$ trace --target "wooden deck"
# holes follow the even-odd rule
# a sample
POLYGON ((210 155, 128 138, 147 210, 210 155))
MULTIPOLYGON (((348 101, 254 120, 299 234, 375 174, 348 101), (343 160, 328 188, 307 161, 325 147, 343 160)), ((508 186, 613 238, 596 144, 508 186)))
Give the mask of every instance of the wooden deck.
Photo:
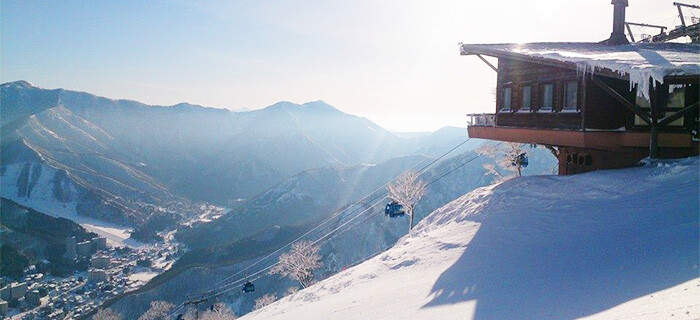
MULTIPOLYGON (((650 132, 616 131, 595 131, 563 130, 528 128, 485 126, 468 126, 469 137, 476 138, 523 143, 527 143, 604 150, 620 150, 626 148, 649 148, 650 138, 650 132)), ((664 132, 659 134, 659 148, 692 148, 693 144, 690 133, 674 133, 664 132)))

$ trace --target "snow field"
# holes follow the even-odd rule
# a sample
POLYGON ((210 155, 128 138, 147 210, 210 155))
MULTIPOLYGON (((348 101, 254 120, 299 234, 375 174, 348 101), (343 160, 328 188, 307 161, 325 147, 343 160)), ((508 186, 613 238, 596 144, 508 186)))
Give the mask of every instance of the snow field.
POLYGON ((700 316, 698 265, 700 194, 698 157, 651 164, 638 168, 594 172, 573 176, 542 176, 526 177, 475 190, 435 211, 418 224, 416 228, 385 253, 247 315, 242 319, 610 319, 696 319, 700 316))

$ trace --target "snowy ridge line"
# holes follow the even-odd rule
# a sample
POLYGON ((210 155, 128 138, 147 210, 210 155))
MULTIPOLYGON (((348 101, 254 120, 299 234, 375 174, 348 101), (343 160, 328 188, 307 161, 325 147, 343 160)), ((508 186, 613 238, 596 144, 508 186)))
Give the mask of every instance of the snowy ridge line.
POLYGON ((368 319, 662 319, 672 317, 696 319, 699 311, 696 297, 700 289, 697 271, 698 243, 698 157, 688 159, 657 162, 635 168, 599 171, 575 176, 529 176, 474 190, 437 209, 418 224, 416 230, 375 259, 321 281, 308 289, 283 298, 261 310, 248 314, 244 319, 341 319, 345 320, 368 319), (562 200, 569 196, 572 206, 561 207, 562 200), (382 296, 391 299, 377 299, 377 291, 382 296))
MULTIPOLYGON (((262 258, 247 267, 232 275, 215 283, 215 287, 216 286, 233 278, 244 273, 246 271, 259 264, 263 261, 273 256, 292 244, 302 239, 313 232, 317 230, 328 223, 333 219, 340 216, 343 213, 354 207, 360 202, 368 198, 373 194, 382 189, 387 184, 391 182, 391 180, 376 189, 369 194, 343 210, 338 211, 322 222, 315 227, 281 247, 262 258)), ((406 171, 411 170, 422 162, 418 162, 406 171)), ((224 285, 218 288, 228 286, 224 285)))
MULTIPOLYGON (((443 174, 437 178, 432 180, 426 184, 426 187, 441 179, 469 163, 482 156, 481 155, 477 155, 456 167, 443 174)), ((365 218, 359 222, 352 226, 341 231, 337 234, 333 236, 341 235, 350 230, 358 226, 363 224, 374 216, 370 215, 365 218)), ((371 256, 353 264, 353 266, 363 262, 378 254, 377 252, 371 256)), ((495 147, 500 145, 504 142, 500 142, 493 145, 495 147)), ((486 142, 481 146, 489 144, 486 142)), ((388 197, 383 197, 386 198, 388 197)))
MULTIPOLYGON (((341 230, 343 227, 352 222, 352 221, 369 212, 377 205, 381 203, 388 196, 385 196, 361 212, 312 243, 313 246, 324 240, 328 241, 333 238, 346 232, 362 224, 374 216, 371 213, 359 222, 347 228, 341 230), (338 230, 342 231, 334 234, 338 230)), ((280 263, 275 261, 275 263, 252 274, 252 279, 240 279, 223 286, 220 288, 229 287, 217 293, 215 292, 207 296, 200 298, 205 300, 219 296, 234 289, 246 280, 255 281, 264 275, 263 273, 269 270, 280 263)), ((471 158, 457 167, 447 172, 429 183, 434 183, 467 164, 482 156, 483 155, 478 155, 471 158)), ((354 263, 353 266, 357 265, 374 257, 384 250, 381 250, 354 263)), ((493 146, 497 146, 504 142, 499 142, 493 146)))
MULTIPOLYGON (((329 222, 334 218, 339 216, 344 212, 368 198, 373 194, 385 188, 390 183, 396 179, 396 176, 392 180, 388 181, 371 192, 366 196, 354 203, 344 210, 339 211, 310 230, 288 243, 243 269, 228 277, 215 283, 215 287, 219 284, 242 274, 248 270, 283 250, 283 249, 300 240, 312 232, 318 229, 329 222)), ((386 199, 386 195, 383 198, 349 220, 313 242, 315 244, 322 240, 368 211, 378 204, 382 200, 386 199)), ((203 300, 220 295, 231 290, 235 284, 240 284, 247 278, 242 278, 220 286, 211 291, 215 291, 226 288, 224 291, 203 297, 203 300)), ((425 171, 425 170, 450 153, 471 140, 471 137, 469 137, 434 160, 422 167, 418 172, 419 174, 425 171)), ((277 262, 257 272, 253 273, 253 277, 261 273, 270 269, 278 263, 277 262)), ((397 177, 408 172, 422 162, 418 162, 397 176, 397 177)), ((261 276, 257 276, 254 280, 259 278, 261 276)), ((203 295, 207 295, 206 291, 203 295)))
MULTIPOLYGON (((371 192, 366 196, 344 209, 335 213, 315 227, 288 243, 243 269, 228 277, 215 283, 214 287, 233 278, 242 274, 248 270, 273 256, 292 244, 300 240, 331 221, 333 219, 339 216, 344 212, 368 198, 373 194, 385 188, 390 183, 396 179, 396 176, 392 180, 388 181, 371 192)), ((425 170, 450 153, 471 140, 471 136, 465 140, 424 166, 419 170, 419 174, 425 171, 425 170)), ((240 283, 243 279, 239 279, 233 282, 217 287, 214 291, 233 285, 233 283, 240 283)), ((408 172, 422 162, 418 162, 397 176, 397 177, 408 172)), ((352 218, 348 222, 353 220, 358 216, 367 211, 366 210, 352 218)), ((328 234, 319 238, 319 240, 325 238, 328 234)), ((262 270, 270 269, 274 264, 273 265, 262 270)), ((342 226, 347 225, 347 222, 341 225, 342 226)), ((337 228, 330 232, 335 232, 338 228, 337 228)), ((372 205, 369 209, 375 205, 372 205)), ((317 240, 314 244, 318 242, 317 240)), ((254 273, 258 274, 259 272, 254 273)))

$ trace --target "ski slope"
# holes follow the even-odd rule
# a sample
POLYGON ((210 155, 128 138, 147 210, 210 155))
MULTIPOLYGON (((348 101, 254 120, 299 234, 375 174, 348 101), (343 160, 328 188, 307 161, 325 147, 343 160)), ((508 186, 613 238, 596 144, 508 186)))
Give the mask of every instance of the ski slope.
POLYGON ((391 249, 363 263, 247 315, 243 319, 529 319, 700 319, 699 234, 699 167, 698 157, 646 165, 638 168, 594 172, 573 176, 532 176, 508 181, 498 185, 477 189, 436 210, 391 249))

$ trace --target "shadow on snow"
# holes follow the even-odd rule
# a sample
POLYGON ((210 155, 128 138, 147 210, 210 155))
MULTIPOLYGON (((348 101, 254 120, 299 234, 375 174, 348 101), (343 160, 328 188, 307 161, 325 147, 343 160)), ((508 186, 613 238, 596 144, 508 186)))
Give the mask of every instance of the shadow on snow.
MULTIPOLYGON (((423 308, 456 303, 475 299, 477 303, 474 319, 572 319, 600 312, 622 303, 690 280, 698 277, 698 216, 698 178, 678 179, 676 190, 655 195, 653 186, 646 187, 632 186, 630 181, 619 182, 630 186, 632 195, 601 197, 601 190, 595 182, 583 185, 575 200, 559 198, 570 184, 580 182, 565 178, 538 177, 533 179, 520 179, 507 182, 495 188, 493 196, 483 209, 483 215, 465 218, 482 223, 480 228, 461 257, 437 279, 431 291, 432 299, 423 308), (533 183, 536 189, 554 191, 538 200, 507 201, 528 196, 522 188, 530 188, 533 183)), ((607 188, 619 192, 625 192, 614 187, 607 188)))

